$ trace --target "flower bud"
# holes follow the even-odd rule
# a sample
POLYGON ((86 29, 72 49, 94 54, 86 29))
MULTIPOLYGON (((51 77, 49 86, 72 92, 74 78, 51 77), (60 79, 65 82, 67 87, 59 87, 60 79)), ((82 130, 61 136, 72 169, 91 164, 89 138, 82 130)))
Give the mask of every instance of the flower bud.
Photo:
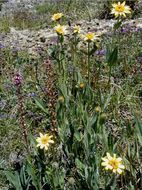
POLYGON ((18 73, 14 76, 14 83, 16 86, 20 86, 22 83, 22 75, 18 73))

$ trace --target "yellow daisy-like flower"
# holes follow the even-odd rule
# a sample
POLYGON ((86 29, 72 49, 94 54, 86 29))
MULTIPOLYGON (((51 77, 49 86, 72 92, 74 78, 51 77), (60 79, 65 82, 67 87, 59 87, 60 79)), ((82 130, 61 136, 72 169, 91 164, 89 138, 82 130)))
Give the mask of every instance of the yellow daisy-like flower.
POLYGON ((48 134, 44 134, 44 136, 41 132, 40 134, 40 138, 39 136, 36 140, 38 142, 37 147, 41 147, 39 148, 41 149, 45 148, 45 150, 49 150, 48 149, 50 143, 54 143, 54 141, 50 139, 54 136, 51 135, 50 137, 48 134))
POLYGON ((93 42, 96 38, 95 34, 91 32, 88 32, 88 33, 84 35, 84 40, 88 42, 93 42))
POLYGON ((56 21, 60 20, 63 15, 63 13, 57 13, 53 15, 51 19, 54 21, 56 21))
POLYGON ((118 157, 119 158, 116 158, 116 154, 113 154, 113 158, 108 152, 105 157, 101 159, 104 161, 100 164, 105 167, 105 170, 112 170, 113 173, 123 174, 122 173, 125 168, 125 167, 122 163, 122 158, 118 157))
POLYGON ((63 26, 59 24, 60 25, 58 25, 54 28, 57 34, 60 35, 65 35, 66 31, 66 30, 65 26, 63 26))
POLYGON ((131 12, 131 8, 129 6, 125 5, 125 1, 122 3, 120 3, 120 2, 112 4, 112 8, 113 6, 111 13, 112 14, 116 15, 115 16, 115 17, 122 16, 126 17, 126 14, 130 14, 131 12))
POLYGON ((81 32, 81 27, 79 25, 75 25, 73 29, 73 33, 76 34, 81 32))

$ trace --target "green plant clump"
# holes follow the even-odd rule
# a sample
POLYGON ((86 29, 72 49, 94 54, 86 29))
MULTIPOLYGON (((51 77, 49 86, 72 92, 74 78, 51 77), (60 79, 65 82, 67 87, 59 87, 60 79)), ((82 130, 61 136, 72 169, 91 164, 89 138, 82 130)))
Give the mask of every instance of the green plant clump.
MULTIPOLYGON (((1 79, 0 84, 0 106, 1 110, 0 117, 0 184, 1 188, 20 190, 117 190, 138 190, 142 189, 142 170, 141 166, 142 150, 142 80, 141 76, 142 72, 142 47, 140 41, 142 38, 142 30, 137 30, 132 28, 128 29, 123 23, 126 16, 130 14, 132 10, 129 6, 123 3, 113 4, 111 12, 115 17, 115 23, 111 32, 105 34, 95 33, 90 29, 83 30, 80 25, 75 25, 67 26, 67 14, 59 12, 50 16, 56 38, 53 43, 49 45, 46 51, 36 58, 31 58, 30 55, 22 50, 16 50, 6 46, 0 46, 1 65, 0 70, 1 79)), ((37 9, 41 14, 46 13, 46 7, 38 6, 37 9)))

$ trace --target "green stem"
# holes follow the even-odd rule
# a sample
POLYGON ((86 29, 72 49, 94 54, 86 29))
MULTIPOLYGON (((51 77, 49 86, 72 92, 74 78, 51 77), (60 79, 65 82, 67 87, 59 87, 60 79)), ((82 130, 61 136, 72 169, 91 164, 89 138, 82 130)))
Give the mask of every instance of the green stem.
POLYGON ((113 66, 110 66, 109 71, 109 77, 108 84, 110 84, 111 75, 112 67, 113 66))
POLYGON ((90 86, 90 42, 88 42, 88 83, 90 86))
POLYGON ((99 58, 99 63, 98 61, 99 67, 98 78, 97 81, 98 79, 97 83, 99 84, 99 82, 101 71, 101 62, 99 58))
POLYGON ((75 81, 76 77, 76 74, 75 76, 76 72, 76 66, 77 62, 76 64, 77 60, 76 58, 77 46, 77 41, 76 34, 74 35, 73 44, 73 50, 72 48, 73 52, 72 50, 73 56, 73 72, 71 84, 72 84, 73 94, 75 94, 75 90, 76 80, 75 81))
POLYGON ((76 54, 77 50, 76 43, 76 36, 75 34, 74 41, 74 62, 73 75, 73 81, 75 81, 75 74, 76 60, 76 54))
MULTIPOLYGON (((67 73, 66 71, 65 73, 66 69, 66 62, 64 53, 63 48, 64 48, 62 39, 60 43, 61 47, 61 63, 60 61, 61 65, 61 71, 59 72, 62 72, 64 80, 66 81, 67 73)), ((63 37, 63 36, 62 35, 62 37, 63 37)))
POLYGON ((58 54, 58 63, 59 65, 58 64, 59 68, 59 74, 61 70, 60 55, 60 36, 58 35, 57 45, 59 53, 58 54))

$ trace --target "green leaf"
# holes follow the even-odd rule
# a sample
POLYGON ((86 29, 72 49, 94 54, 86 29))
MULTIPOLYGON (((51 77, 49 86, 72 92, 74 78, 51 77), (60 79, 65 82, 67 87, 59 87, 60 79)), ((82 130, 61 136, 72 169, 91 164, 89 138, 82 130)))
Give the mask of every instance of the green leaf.
POLYGON ((95 125, 93 124, 96 124, 97 119, 97 115, 93 115, 95 116, 89 118, 88 116, 88 126, 91 127, 95 125))
POLYGON ((80 142, 82 138, 81 139, 81 135, 78 131, 74 133, 74 136, 77 140, 78 141, 80 142))
POLYGON ((17 171, 13 173, 14 172, 6 171, 4 172, 6 176, 10 183, 14 184, 12 185, 17 189, 15 190, 20 190, 24 189, 22 188, 19 175, 17 171))
POLYGON ((64 36, 63 35, 59 35, 58 38, 60 43, 62 44, 64 41, 64 36))
POLYGON ((25 175, 27 174, 26 170, 26 166, 24 164, 20 171, 20 180, 22 185, 25 190, 28 189, 28 188, 30 184, 29 185, 31 178, 32 177, 25 175))
POLYGON ((31 175, 32 182, 36 189, 37 190, 41 189, 40 188, 39 180, 41 180, 37 178, 39 177, 37 177, 35 169, 32 167, 32 163, 27 162, 27 172, 30 177, 31 175))
POLYGON ((35 98, 34 99, 36 104, 41 110, 47 114, 48 114, 48 111, 47 110, 44 106, 42 101, 35 98))
POLYGON ((122 22, 123 21, 117 21, 114 25, 114 30, 116 30, 121 26, 122 22))
POLYGON ((98 48, 94 42, 93 47, 89 52, 89 55, 93 55, 96 51, 98 48))
POLYGON ((129 184, 128 190, 135 190, 135 188, 130 181, 130 186, 129 184))
POLYGON ((140 144, 142 145, 142 123, 137 119, 139 118, 135 118, 136 124, 136 126, 137 136, 140 144))
POLYGON ((115 62, 116 63, 118 59, 118 48, 116 47, 111 51, 107 50, 107 62, 109 66, 114 66, 115 62))
POLYGON ((82 171, 84 170, 85 166, 77 157, 75 160, 75 163, 78 169, 82 171))
POLYGON ((105 190, 115 190, 116 188, 116 176, 114 174, 108 182, 105 188, 105 190))

